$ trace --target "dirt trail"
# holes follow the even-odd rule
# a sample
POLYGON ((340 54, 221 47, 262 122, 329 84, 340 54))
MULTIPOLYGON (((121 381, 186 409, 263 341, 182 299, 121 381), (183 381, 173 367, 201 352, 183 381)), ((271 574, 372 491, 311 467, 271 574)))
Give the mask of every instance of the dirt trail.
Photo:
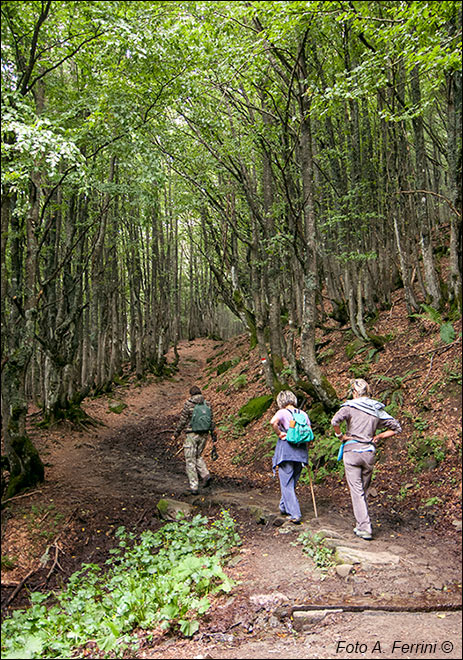
MULTIPOLYGON (((315 519, 309 492, 300 490, 305 525, 297 527, 276 517, 279 494, 275 479, 264 486, 214 473, 214 463, 208 462, 215 478, 212 486, 193 499, 182 496, 187 486, 182 454, 169 438, 190 386, 199 380, 208 356, 212 354, 213 342, 197 340, 180 345, 180 368, 174 379, 118 390, 116 399, 128 405, 119 415, 109 411, 107 397, 87 402, 86 411, 106 424, 80 435, 60 428, 34 438, 47 463, 46 481, 40 493, 28 500, 38 506, 53 502, 69 520, 62 541, 59 567, 49 576, 49 565, 37 570, 28 583, 28 589, 51 588, 86 562, 103 562, 115 544, 114 533, 120 524, 140 532, 146 529, 157 529, 161 523, 156 514, 156 502, 163 496, 186 500, 199 512, 215 514, 224 506, 235 516, 243 543, 228 572, 238 582, 231 597, 216 603, 206 616, 198 634, 191 640, 167 639, 153 647, 147 644, 136 657, 161 658, 372 658, 461 657, 461 611, 452 611, 449 605, 461 603, 460 553, 458 539, 441 539, 425 526, 389 527, 386 518, 374 541, 369 543, 352 536, 352 517, 348 503, 318 501, 319 517, 315 519), (294 543, 301 532, 309 528, 314 531, 323 530, 333 546, 344 549, 350 569, 344 576, 332 570, 326 575, 314 569, 313 562, 294 543), (341 611, 309 616, 296 613, 308 605, 320 607, 365 606, 367 611, 341 611), (404 608, 401 612, 372 611, 369 607, 404 608), (415 605, 428 607, 431 611, 418 613, 406 612, 415 605), (348 552, 370 552, 361 560, 349 558, 348 552)), ((37 564, 37 554, 22 552, 20 564, 8 579, 18 580, 37 564)), ((10 555, 21 554, 13 545, 18 534, 13 517, 4 537, 10 555)))

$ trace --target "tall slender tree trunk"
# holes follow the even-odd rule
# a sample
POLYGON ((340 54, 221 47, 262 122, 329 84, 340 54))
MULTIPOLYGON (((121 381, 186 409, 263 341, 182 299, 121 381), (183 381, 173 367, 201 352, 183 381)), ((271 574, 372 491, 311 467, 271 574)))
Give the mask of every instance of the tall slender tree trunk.
MULTIPOLYGON (((421 250, 423 261, 424 278, 427 292, 432 306, 439 310, 442 301, 439 284, 434 261, 431 223, 428 210, 428 201, 426 193, 418 192, 417 197, 417 203, 421 250)), ((428 190, 427 159, 424 133, 423 120, 421 116, 417 116, 412 119, 415 138, 415 156, 417 189, 423 191, 428 190)), ((417 107, 421 106, 420 71, 417 65, 413 70, 411 76, 411 93, 413 104, 417 107)))
MULTIPOLYGON (((462 150, 461 134, 462 114, 462 76, 461 71, 453 70, 447 77, 447 103, 448 149, 449 189, 453 208, 450 217, 450 258, 448 282, 450 303, 462 312, 462 271, 463 267, 462 250, 462 150)), ((461 32, 461 6, 458 10, 458 24, 461 32)), ((452 33, 455 32, 456 26, 452 25, 452 33)))
MULTIPOLYGON (((269 341, 272 364, 276 378, 279 378, 283 368, 281 332, 281 311, 279 291, 279 266, 277 252, 276 249, 267 256, 265 276, 266 289, 268 296, 269 341)), ((273 239, 276 231, 274 213, 274 197, 273 190, 274 186, 271 157, 268 147, 263 147, 262 168, 262 186, 264 214, 264 231, 267 239, 273 239)), ((270 128, 273 123, 264 108, 263 118, 264 124, 270 128)), ((261 100, 262 106, 264 106, 263 100, 261 100)))
POLYGON ((265 306, 265 302, 266 292, 262 285, 263 283, 262 271, 263 265, 263 260, 259 250, 260 241, 258 224, 255 218, 253 218, 253 240, 251 257, 250 261, 251 273, 251 293, 253 301, 253 307, 255 322, 255 328, 257 343, 267 386, 273 394, 275 391, 276 378, 271 357, 268 350, 265 334, 265 330, 268 325, 268 315, 265 306))
POLYGON ((301 333, 301 349, 300 356, 303 367, 318 398, 326 408, 331 409, 337 405, 337 398, 334 390, 323 375, 317 362, 315 349, 316 309, 316 294, 318 282, 317 273, 316 244, 315 246, 316 228, 313 198, 313 177, 312 140, 309 114, 309 110, 304 102, 302 103, 300 145, 302 180, 303 208, 303 217, 306 247, 306 252, 304 273, 303 306, 301 333))

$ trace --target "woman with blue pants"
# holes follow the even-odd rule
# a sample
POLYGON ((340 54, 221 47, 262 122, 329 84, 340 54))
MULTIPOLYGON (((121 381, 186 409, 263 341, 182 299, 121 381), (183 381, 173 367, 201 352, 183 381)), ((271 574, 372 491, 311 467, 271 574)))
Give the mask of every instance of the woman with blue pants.
MULTIPOLYGON (((272 418, 270 422, 278 436, 278 439, 272 462, 273 473, 277 467, 280 481, 281 497, 279 506, 281 515, 290 515, 290 521, 297 525, 301 522, 302 516, 295 489, 301 473, 303 466, 308 464, 308 450, 306 441, 300 444, 290 444, 286 439, 286 434, 293 417, 292 412, 297 410, 297 398, 293 392, 287 390, 279 393, 277 397, 277 404, 279 409, 272 418)), ((310 423, 307 414, 303 413, 307 418, 308 423, 310 423)))

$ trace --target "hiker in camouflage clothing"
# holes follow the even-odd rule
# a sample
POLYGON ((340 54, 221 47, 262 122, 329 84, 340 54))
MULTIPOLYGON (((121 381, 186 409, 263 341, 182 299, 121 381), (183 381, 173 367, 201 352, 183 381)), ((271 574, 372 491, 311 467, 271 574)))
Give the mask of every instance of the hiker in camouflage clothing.
POLYGON ((183 447, 186 467, 186 472, 189 482, 189 494, 198 494, 199 482, 201 478, 203 487, 208 486, 212 479, 202 455, 209 433, 212 435, 213 442, 215 442, 216 438, 212 416, 212 410, 210 411, 211 417, 210 429, 206 431, 194 431, 191 427, 193 413, 196 405, 201 404, 205 404, 210 407, 208 403, 197 386, 193 386, 190 390, 190 396, 185 403, 173 436, 174 442, 185 428, 186 435, 183 447))

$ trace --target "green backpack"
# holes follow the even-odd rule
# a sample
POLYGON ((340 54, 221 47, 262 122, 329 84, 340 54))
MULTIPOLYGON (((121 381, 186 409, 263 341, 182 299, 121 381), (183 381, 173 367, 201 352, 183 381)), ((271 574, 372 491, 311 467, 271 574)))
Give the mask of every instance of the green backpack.
POLYGON ((191 427, 192 431, 197 432, 204 432, 212 430, 212 412, 210 407, 205 403, 196 404, 193 410, 191 421, 191 427))
POLYGON ((286 439, 290 444, 294 444, 296 445, 309 442, 313 440, 314 436, 311 426, 307 421, 307 417, 299 410, 294 412, 290 411, 293 418, 287 431, 286 439))

